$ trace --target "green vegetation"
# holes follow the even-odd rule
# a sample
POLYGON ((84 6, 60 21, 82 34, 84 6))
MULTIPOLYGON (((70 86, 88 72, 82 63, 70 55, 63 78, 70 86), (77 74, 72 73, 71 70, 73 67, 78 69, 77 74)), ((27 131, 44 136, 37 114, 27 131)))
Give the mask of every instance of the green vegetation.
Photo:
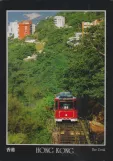
POLYGON ((36 48, 38 52, 43 51, 45 42, 37 42, 36 47, 36 48))
POLYGON ((12 39, 9 38, 8 43, 8 112, 8 132, 9 136, 8 141, 9 143, 20 144, 48 144, 52 143, 51 137, 52 131, 55 125, 54 120, 53 108, 54 104, 54 98, 55 94, 59 92, 68 90, 73 92, 72 93, 77 96, 86 95, 90 97, 97 99, 104 98, 104 21, 99 25, 92 27, 87 30, 88 34, 85 35, 80 41, 80 45, 73 47, 68 46, 66 42, 68 41, 69 37, 73 37, 75 32, 81 32, 81 25, 82 21, 92 21, 98 18, 104 18, 104 14, 102 12, 98 13, 90 12, 83 13, 79 12, 77 13, 70 13, 59 13, 57 14, 65 16, 67 26, 73 26, 71 27, 65 27, 60 29, 56 27, 53 22, 53 18, 41 21, 36 27, 35 38, 39 38, 36 40, 40 42, 45 42, 45 46, 40 45, 36 47, 36 44, 25 43, 24 40, 12 39), (32 55, 33 53, 37 53, 37 60, 25 62, 23 59, 27 57, 32 55), (38 52, 43 49, 42 53, 38 52))
POLYGON ((86 94, 94 98, 103 98, 104 96, 104 23, 103 23, 98 26, 90 27, 92 28, 88 29, 88 34, 84 36, 85 37, 81 40, 81 44, 73 50, 69 58, 71 63, 70 64, 69 68, 65 71, 64 82, 65 89, 66 88, 70 90, 77 95, 82 95, 86 94))

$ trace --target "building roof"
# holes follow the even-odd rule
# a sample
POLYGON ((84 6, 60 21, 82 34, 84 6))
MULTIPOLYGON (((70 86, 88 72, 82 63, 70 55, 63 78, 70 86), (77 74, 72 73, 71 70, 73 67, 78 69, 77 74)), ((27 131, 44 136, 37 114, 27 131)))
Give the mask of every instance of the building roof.
POLYGON ((33 22, 30 20, 24 20, 20 22, 18 23, 20 24, 31 24, 33 22))
POLYGON ((60 16, 55 16, 54 19, 59 18, 64 18, 66 17, 60 16))

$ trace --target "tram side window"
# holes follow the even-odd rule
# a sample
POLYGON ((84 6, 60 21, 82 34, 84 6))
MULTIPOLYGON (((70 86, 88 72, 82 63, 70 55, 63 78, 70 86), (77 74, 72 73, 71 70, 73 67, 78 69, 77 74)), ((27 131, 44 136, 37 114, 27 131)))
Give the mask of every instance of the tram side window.
POLYGON ((55 101, 55 109, 58 109, 58 103, 59 102, 55 101))

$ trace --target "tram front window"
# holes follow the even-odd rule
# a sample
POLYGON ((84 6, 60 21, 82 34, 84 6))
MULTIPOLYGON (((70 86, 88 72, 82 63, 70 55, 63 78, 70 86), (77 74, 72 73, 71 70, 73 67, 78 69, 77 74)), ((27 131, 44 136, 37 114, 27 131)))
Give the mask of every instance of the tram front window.
POLYGON ((73 109, 73 102, 60 102, 60 109, 62 109, 67 110, 65 109, 69 110, 67 109, 73 109))

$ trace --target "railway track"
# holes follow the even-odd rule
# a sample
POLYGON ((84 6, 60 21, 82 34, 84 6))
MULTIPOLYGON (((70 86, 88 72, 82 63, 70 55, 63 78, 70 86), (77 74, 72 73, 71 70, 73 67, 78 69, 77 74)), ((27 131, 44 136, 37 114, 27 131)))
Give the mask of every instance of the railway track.
POLYGON ((55 137, 57 137, 57 144, 90 144, 89 133, 88 128, 86 126, 85 120, 80 120, 79 118, 78 122, 73 123, 69 122, 65 122, 59 123, 56 124, 57 134, 59 134, 55 137))

